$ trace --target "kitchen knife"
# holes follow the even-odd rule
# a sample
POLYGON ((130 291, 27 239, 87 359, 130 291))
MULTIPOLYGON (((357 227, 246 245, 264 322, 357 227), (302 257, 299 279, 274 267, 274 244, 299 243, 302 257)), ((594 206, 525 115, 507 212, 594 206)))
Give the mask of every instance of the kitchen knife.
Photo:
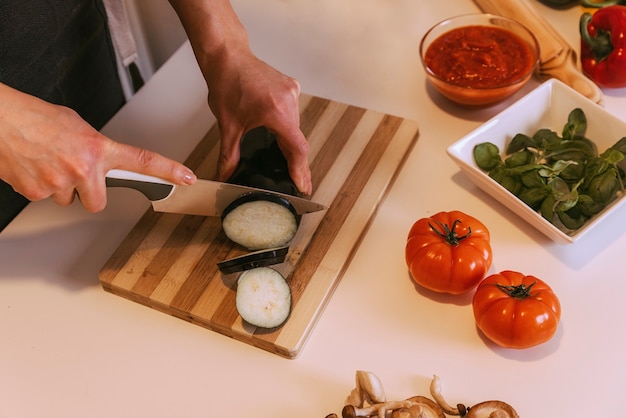
POLYGON ((106 187, 123 187, 135 189, 143 194, 150 200, 155 211, 206 216, 221 216, 225 208, 236 199, 244 195, 259 193, 278 196, 290 202, 293 206, 298 215, 328 209, 324 206, 306 199, 282 193, 262 189, 215 181, 198 179, 193 185, 185 186, 179 186, 159 178, 122 170, 110 170, 106 176, 106 187))

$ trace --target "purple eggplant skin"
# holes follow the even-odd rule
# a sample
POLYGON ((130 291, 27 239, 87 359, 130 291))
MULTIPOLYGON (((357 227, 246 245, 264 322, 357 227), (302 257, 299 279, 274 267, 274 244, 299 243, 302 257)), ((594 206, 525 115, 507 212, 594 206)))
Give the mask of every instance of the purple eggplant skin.
POLYGON ((234 173, 227 181, 229 183, 258 188, 296 196, 301 195, 289 174, 287 162, 279 148, 274 134, 264 127, 257 127, 247 132, 240 141, 240 161, 234 173))
POLYGON ((267 267, 284 262, 289 248, 288 246, 284 246, 277 248, 253 252, 218 263, 218 267, 221 272, 225 274, 238 273, 243 271, 261 267, 267 267))

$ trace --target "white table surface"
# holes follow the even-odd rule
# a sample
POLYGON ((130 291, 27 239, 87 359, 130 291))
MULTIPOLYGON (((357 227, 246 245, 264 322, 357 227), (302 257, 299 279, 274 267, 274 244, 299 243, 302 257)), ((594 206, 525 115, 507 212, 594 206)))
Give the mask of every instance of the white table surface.
MULTIPOLYGON (((554 244, 471 184, 445 154, 445 148, 515 100, 484 110, 463 110, 438 97, 426 84, 417 53, 420 38, 429 26, 449 16, 478 11, 471 1, 379 0, 254 1, 234 0, 234 5, 249 31, 253 48, 263 59, 300 80, 304 92, 418 120, 421 136, 300 356, 290 361, 103 291, 96 274, 149 205, 136 191, 110 190, 107 210, 90 215, 77 204, 65 209, 46 201, 31 204, 0 236, 0 417, 321 417, 340 411, 359 368, 379 375, 391 400, 426 394, 433 374, 440 376, 447 399, 469 405, 493 398, 510 402, 523 417, 625 417, 622 396, 626 387, 626 312, 623 256, 626 245, 626 212, 614 213, 613 220, 575 245, 554 244), (511 268, 543 278, 555 288, 563 307, 562 322, 553 341, 524 351, 498 348, 479 336, 472 321, 471 295, 458 297, 434 296, 415 290, 403 259, 406 234, 415 220, 439 211, 461 209, 485 221, 491 230, 494 253, 493 272, 511 268)), ((205 103, 206 88, 186 44, 103 130, 117 140, 149 147, 182 161, 213 122, 205 103)), ((576 47, 579 10, 557 11, 536 5, 576 47)), ((605 91, 605 108, 626 120, 626 89, 605 91)), ((538 84, 535 80, 516 99, 538 84)))

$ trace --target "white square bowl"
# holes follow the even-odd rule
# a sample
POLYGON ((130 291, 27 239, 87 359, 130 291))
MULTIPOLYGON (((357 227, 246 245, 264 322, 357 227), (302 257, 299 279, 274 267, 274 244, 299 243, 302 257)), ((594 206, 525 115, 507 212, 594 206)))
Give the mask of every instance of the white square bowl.
POLYGON ((563 232, 491 178, 481 169, 476 164, 473 157, 473 150, 476 145, 485 142, 496 144, 504 157, 504 151, 511 140, 518 133, 532 135, 538 130, 544 128, 551 129, 560 134, 568 118, 569 113, 575 108, 582 108, 587 118, 587 137, 597 144, 599 153, 614 145, 620 138, 626 136, 626 123, 610 114, 601 107, 558 80, 552 79, 542 84, 515 103, 448 148, 447 153, 470 179, 478 186, 547 236, 556 242, 563 244, 573 243, 578 240, 600 222, 604 222, 617 208, 625 203, 623 194, 579 229, 570 233, 563 232))

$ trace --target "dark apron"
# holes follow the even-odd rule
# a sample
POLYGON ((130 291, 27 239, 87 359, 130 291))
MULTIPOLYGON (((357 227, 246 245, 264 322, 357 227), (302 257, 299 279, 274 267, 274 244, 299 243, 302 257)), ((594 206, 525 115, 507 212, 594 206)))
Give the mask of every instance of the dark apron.
MULTIPOLYGON (((50 102, 67 106, 75 110, 96 129, 100 129, 125 102, 118 75, 113 47, 108 32, 105 10, 100 0, 0 0, 0 81, 12 87, 50 102)), ((27 205, 28 200, 15 192, 9 185, 0 180, 0 231, 27 205)))

